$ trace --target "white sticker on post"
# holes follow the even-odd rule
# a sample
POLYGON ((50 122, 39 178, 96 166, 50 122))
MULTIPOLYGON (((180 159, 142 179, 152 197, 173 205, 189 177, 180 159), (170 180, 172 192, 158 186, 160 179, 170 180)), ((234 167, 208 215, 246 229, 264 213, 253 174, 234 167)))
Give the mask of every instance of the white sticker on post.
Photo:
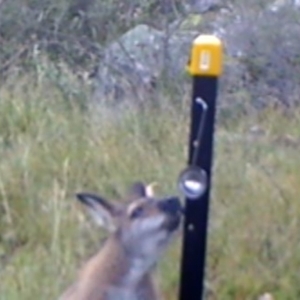
POLYGON ((209 51, 205 50, 203 50, 202 52, 201 50, 200 57, 200 70, 204 70, 205 71, 209 69, 210 67, 211 56, 209 51))

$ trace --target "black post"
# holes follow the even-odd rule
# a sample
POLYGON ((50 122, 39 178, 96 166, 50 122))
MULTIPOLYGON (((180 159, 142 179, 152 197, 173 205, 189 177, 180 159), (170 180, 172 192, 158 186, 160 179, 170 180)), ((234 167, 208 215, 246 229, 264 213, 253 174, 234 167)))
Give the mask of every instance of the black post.
POLYGON ((218 77, 221 71, 221 45, 215 37, 209 36, 200 36, 194 42, 189 69, 192 76, 193 74, 193 88, 191 108, 191 116, 188 165, 198 167, 206 172, 207 180, 207 185, 205 191, 197 199, 190 199, 187 197, 185 203, 185 217, 183 247, 181 266, 180 300, 198 300, 203 299, 206 249, 209 209, 209 204, 211 185, 211 178, 213 158, 213 146, 218 77), (201 136, 199 136, 199 130, 203 130, 201 136), (200 121, 205 117, 204 124, 200 121), (203 128, 199 128, 201 124, 203 124, 203 128))

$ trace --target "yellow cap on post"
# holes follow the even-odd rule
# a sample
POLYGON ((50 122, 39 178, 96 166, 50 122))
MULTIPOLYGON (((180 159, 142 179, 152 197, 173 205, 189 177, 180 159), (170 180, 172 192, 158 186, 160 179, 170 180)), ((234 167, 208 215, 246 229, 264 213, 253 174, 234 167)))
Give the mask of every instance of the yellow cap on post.
POLYGON ((193 42, 190 59, 189 63, 187 67, 187 71, 193 76, 197 75, 217 77, 221 75, 223 67, 223 47, 221 41, 216 36, 210 35, 199 35, 193 42))

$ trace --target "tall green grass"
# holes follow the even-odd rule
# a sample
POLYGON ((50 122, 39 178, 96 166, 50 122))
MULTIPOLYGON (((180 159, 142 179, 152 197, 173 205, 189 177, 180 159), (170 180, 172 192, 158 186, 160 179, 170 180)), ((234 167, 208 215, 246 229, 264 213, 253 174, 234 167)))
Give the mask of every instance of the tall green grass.
MULTIPOLYGON (((0 92, 0 300, 55 299, 74 277, 80 264, 99 248, 104 233, 93 225, 77 205, 74 196, 75 192, 83 190, 95 191, 113 197, 120 196, 131 182, 139 178, 147 182, 156 181, 160 184, 158 192, 164 194, 176 193, 177 174, 185 166, 188 129, 188 102, 172 105, 172 96, 161 96, 157 104, 141 109, 133 105, 115 111, 103 105, 97 107, 84 105, 72 97, 67 99, 62 91, 49 83, 33 83, 30 78, 23 78, 10 85, 2 86, 0 92)), ((298 127, 300 116, 296 111, 290 116, 271 109, 238 120, 226 121, 226 126, 219 125, 216 140, 216 155, 208 247, 207 286, 207 299, 256 299, 259 294, 269 290, 277 299, 298 299, 300 294, 298 265, 300 261, 299 228, 300 160, 298 160, 300 132, 298 127), (259 126, 263 132, 258 134, 249 129, 254 126, 259 126)), ((179 240, 168 252, 159 268, 158 277, 167 299, 176 299, 179 274, 180 246, 179 240)))

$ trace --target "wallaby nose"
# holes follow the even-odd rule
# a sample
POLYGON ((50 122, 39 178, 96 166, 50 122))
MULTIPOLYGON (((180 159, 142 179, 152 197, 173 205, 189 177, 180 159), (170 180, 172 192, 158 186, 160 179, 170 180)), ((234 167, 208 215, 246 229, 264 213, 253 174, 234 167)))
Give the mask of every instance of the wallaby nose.
POLYGON ((172 214, 176 214, 182 211, 182 209, 179 198, 177 197, 171 197, 159 202, 159 209, 166 213, 172 214))

